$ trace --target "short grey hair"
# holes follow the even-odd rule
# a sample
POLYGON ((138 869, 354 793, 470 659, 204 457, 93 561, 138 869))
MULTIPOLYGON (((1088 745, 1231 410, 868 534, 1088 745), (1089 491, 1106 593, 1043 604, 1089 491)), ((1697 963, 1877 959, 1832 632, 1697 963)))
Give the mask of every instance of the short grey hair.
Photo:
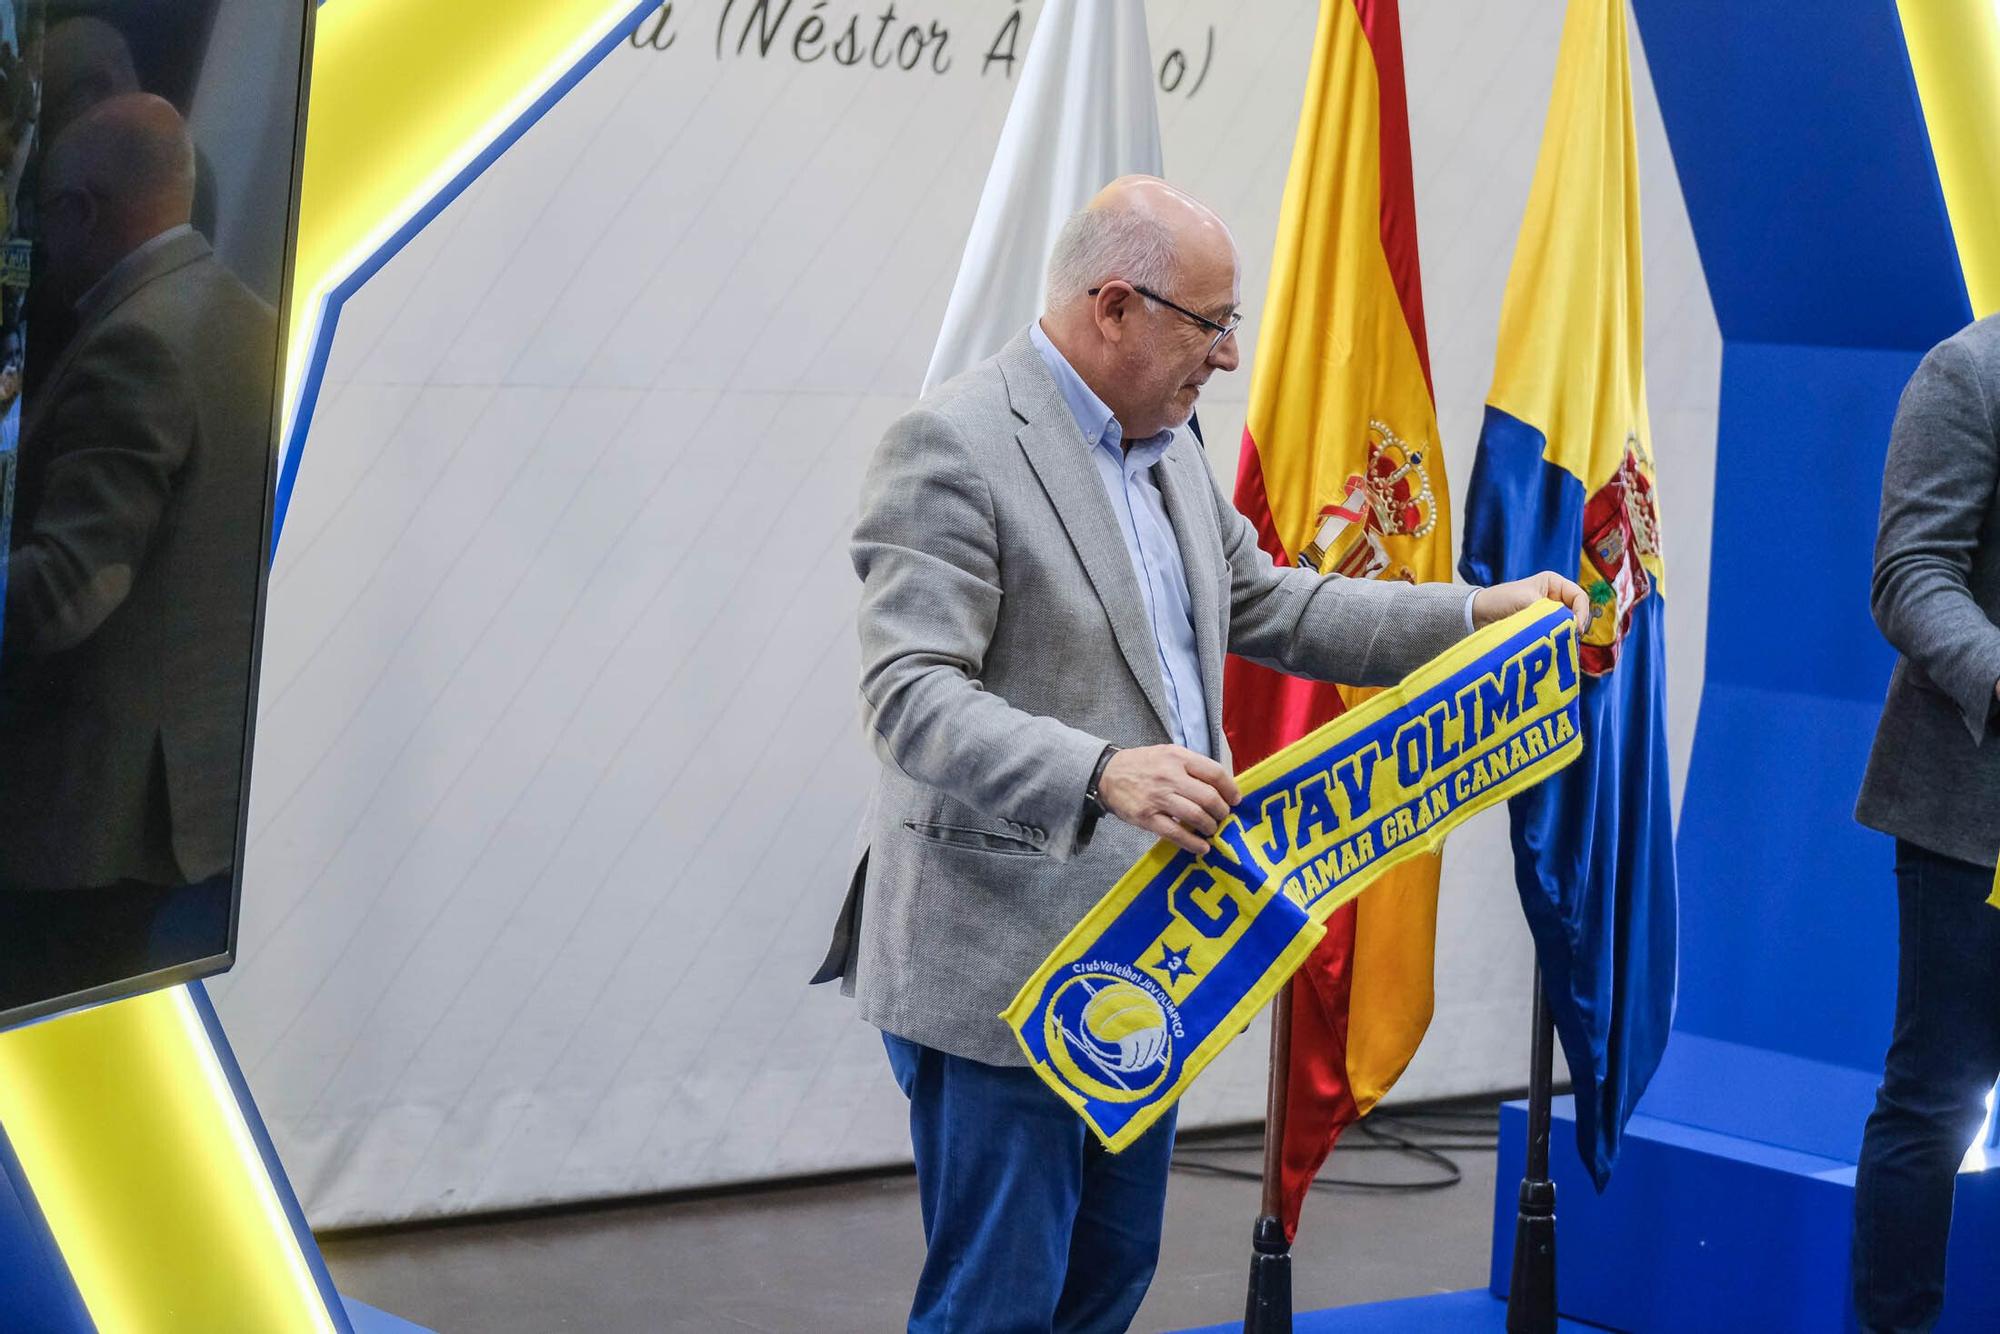
POLYGON ((1171 285, 1178 259, 1172 233, 1161 221, 1139 210, 1115 206, 1080 211, 1065 221, 1052 248, 1047 268, 1046 305, 1052 312, 1084 297, 1090 289, 1114 278, 1158 291, 1171 285))

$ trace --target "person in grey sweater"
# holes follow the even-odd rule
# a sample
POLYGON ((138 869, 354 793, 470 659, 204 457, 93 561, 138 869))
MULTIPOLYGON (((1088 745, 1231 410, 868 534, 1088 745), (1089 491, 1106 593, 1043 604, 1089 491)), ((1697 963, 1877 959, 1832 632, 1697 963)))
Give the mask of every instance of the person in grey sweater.
POLYGON ((1856 1181, 1853 1287, 1860 1324, 1867 1331, 1928 1330, 1943 1308, 1946 1247, 1957 1166, 1984 1119, 1984 1100, 2000 1074, 2000 908, 1986 902, 2000 883, 2000 528, 2000 315, 1970 325, 1929 352, 1904 391, 1893 427, 1885 472, 1873 583, 1873 612, 1882 632, 1899 653, 1856 811, 1859 822, 1895 837, 1900 931, 1898 995, 1893 1035, 1875 1108, 1868 1119, 1856 1181))

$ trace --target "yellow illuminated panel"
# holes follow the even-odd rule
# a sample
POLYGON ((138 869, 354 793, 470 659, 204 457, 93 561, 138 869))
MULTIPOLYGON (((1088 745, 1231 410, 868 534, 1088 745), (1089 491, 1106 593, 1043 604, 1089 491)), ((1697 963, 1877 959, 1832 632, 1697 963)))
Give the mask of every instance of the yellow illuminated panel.
POLYGON ((0 1034, 0 1119, 86 1307, 101 1331, 331 1331, 335 1329, 235 1096, 186 988, 176 987, 0 1034))
POLYGON ((2000 310, 2000 158, 2000 5, 1993 0, 1899 0, 1899 11, 1974 316, 1982 317, 2000 310))
POLYGON ((331 0, 318 11, 303 173, 287 365, 286 438, 308 361, 331 295, 638 6, 635 0, 331 0))

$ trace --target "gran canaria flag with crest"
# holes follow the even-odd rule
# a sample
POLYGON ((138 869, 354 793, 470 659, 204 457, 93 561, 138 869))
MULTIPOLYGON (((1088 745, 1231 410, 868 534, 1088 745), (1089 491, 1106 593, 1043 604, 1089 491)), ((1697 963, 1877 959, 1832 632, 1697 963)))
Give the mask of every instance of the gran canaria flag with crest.
POLYGON ((1503 303, 1495 373, 1468 495, 1462 571, 1473 583, 1494 584, 1545 569, 1572 570, 1591 598, 1591 620, 1580 641, 1583 762, 1510 802, 1516 880, 1574 1086, 1579 1153, 1600 1190, 1607 1182, 1622 1130, 1659 1061, 1671 1025, 1676 980, 1677 900, 1665 734, 1664 645, 1665 569, 1642 365, 1643 306, 1637 157, 1624 0, 1570 0, 1543 142, 1503 303))
POLYGON ((1473 813, 1552 775, 1579 755, 1577 626, 1568 608, 1543 602, 1471 636, 1407 678, 1239 775, 1242 798, 1199 858, 1164 840, 1141 858, 1048 957, 1002 1015, 1036 1071, 1115 1152, 1143 1134, 1291 976, 1327 933, 1327 921, 1379 877, 1435 850, 1448 832, 1473 813))

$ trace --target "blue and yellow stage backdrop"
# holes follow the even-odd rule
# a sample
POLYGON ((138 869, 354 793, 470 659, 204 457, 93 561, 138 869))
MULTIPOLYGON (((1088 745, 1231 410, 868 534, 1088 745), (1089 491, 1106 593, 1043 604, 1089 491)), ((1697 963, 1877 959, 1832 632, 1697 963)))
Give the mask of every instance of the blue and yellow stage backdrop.
MULTIPOLYGON (((1565 1314, 1611 1328, 1818 1331, 1851 1324, 1847 1277, 1853 1171, 1894 1018, 1897 911, 1891 840, 1857 826, 1851 815, 1894 657, 1869 616, 1870 575, 1885 451, 1900 392, 1927 349, 2000 301, 2000 231, 1991 226, 2000 162, 2000 11, 1988 0, 1837 0, 1811 5, 1745 5, 1726 0, 1631 0, 1723 339, 1705 681, 1677 839, 1682 917, 1679 1003, 1666 1053, 1625 1139, 1617 1176, 1601 1197, 1578 1166, 1555 1159, 1562 1224, 1558 1284, 1565 1314)), ((1960 1176, 1945 1322, 1984 1330, 2000 1319, 1992 1256, 2000 1225, 2000 1185, 1990 1173, 1960 1176)), ((1512 1111, 1504 1119, 1493 1284, 1505 1289, 1523 1134, 1512 1111)), ((1693 517, 1672 514, 1668 548, 1693 517)))
MULTIPOLYGON (((196 982, 0 1033, 0 1283, 8 1325, 46 1331, 133 1330, 351 1331, 355 1326, 334 1288, 207 996, 196 982)), ((277 525, 295 479, 341 304, 658 5, 649 0, 329 0, 318 6, 292 286, 277 525)), ((371 1328, 410 1327, 357 1306, 354 1313, 371 1328)))
POLYGON ((656 0, 324 0, 319 9, 300 205, 278 505, 280 527, 297 473, 342 304, 661 4, 656 0))

